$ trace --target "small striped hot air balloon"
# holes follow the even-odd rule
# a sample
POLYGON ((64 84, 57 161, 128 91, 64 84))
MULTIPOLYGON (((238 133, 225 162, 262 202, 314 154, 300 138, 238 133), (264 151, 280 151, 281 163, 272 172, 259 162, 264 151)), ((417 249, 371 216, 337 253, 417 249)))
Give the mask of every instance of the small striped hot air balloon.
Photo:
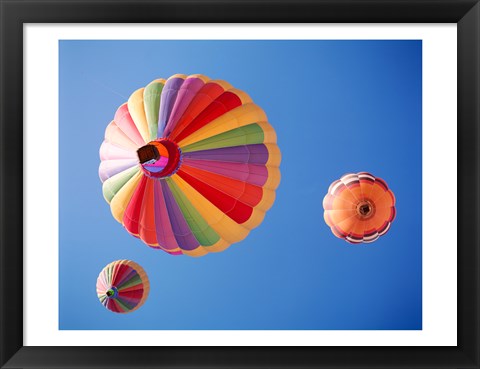
POLYGON ((118 313, 128 313, 137 309, 143 305, 148 296, 150 287, 148 278, 142 267, 133 261, 125 260, 118 260, 107 265, 100 273, 97 279, 96 289, 99 300, 108 310, 118 313))
POLYGON ((209 252, 218 252, 243 239, 264 220, 265 212, 274 204, 276 188, 279 184, 281 155, 276 143, 276 135, 263 110, 244 92, 234 88, 225 81, 212 80, 202 75, 174 75, 166 80, 159 79, 134 92, 127 102, 118 109, 112 122, 108 125, 100 152, 101 161, 99 171, 105 199, 110 205, 114 218, 124 226, 128 232, 150 246, 177 255, 201 256, 209 252))
POLYGON ((351 243, 369 243, 375 241, 381 236, 388 232, 396 214, 395 205, 395 197, 393 193, 388 187, 385 181, 366 172, 359 172, 345 175, 331 184, 323 201, 324 213, 324 218, 334 235, 351 243))

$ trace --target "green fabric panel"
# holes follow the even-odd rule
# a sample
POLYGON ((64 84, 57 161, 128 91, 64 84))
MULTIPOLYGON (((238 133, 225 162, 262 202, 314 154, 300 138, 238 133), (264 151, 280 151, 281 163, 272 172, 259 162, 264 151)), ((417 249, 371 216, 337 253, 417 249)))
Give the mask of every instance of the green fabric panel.
POLYGON ((219 148, 263 143, 264 139, 264 133, 262 128, 256 123, 237 128, 186 146, 182 148, 182 152, 188 152, 219 148))
POLYGON ((111 265, 106 271, 107 278, 106 279, 108 284, 111 285, 112 283, 112 277, 114 265, 111 265))
POLYGON ((144 91, 144 103, 145 113, 149 129, 150 139, 151 140, 157 139, 158 124, 160 103, 161 93, 165 84, 158 82, 154 82, 148 85, 147 85, 144 91))
POLYGON ((137 274, 136 274, 131 278, 126 280, 121 284, 118 286, 117 287, 118 290, 128 288, 132 286, 137 285, 142 283, 141 277, 137 274))
POLYGON ((103 194, 106 200, 110 203, 115 195, 138 171, 139 169, 138 165, 133 167, 119 173, 111 177, 104 182, 102 188, 103 194))
POLYGON ((219 236, 208 224, 193 206, 186 196, 182 193, 176 184, 170 179, 166 179, 168 185, 190 229, 201 246, 211 246, 220 240, 219 236))
POLYGON ((125 301, 123 301, 119 298, 116 299, 116 301, 120 306, 123 310, 124 311, 129 311, 133 309, 134 307, 134 305, 133 304, 129 304, 125 301))

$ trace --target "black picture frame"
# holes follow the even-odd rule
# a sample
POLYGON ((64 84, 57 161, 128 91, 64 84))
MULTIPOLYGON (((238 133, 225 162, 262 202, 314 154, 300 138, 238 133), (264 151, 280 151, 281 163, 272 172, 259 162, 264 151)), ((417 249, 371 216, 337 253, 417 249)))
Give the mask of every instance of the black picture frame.
POLYGON ((480 0, 359 0, 273 1, 179 0, 99 0, 95 1, 25 0, 0 0, 1 31, 0 124, 0 279, 0 367, 6 368, 308 368, 480 368, 479 319, 479 178, 480 68, 480 0), (159 23, 164 22, 205 23, 456 23, 458 32, 458 174, 458 346, 453 347, 23 347, 23 340, 23 127, 23 24, 28 23, 159 23))

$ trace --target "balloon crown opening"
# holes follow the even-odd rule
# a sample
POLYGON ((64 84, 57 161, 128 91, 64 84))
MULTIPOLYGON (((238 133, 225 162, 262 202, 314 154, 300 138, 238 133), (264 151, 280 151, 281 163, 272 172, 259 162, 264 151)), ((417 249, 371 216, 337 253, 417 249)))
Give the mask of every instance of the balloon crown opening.
POLYGON ((167 138, 160 138, 150 142, 146 145, 141 147, 137 150, 138 159, 143 173, 149 177, 159 179, 171 176, 177 172, 181 164, 182 154, 181 150, 175 142, 167 138))
POLYGON ((360 201, 357 205, 356 210, 358 215, 363 219, 367 219, 374 215, 375 210, 374 206, 370 201, 366 200, 362 201, 360 201))
POLYGON ((160 155, 156 146, 149 144, 147 144, 137 150, 137 154, 140 162, 142 164, 153 162, 154 162, 160 158, 160 155))
POLYGON ((118 295, 118 291, 116 287, 113 286, 107 290, 106 293, 107 297, 110 298, 114 298, 118 295))

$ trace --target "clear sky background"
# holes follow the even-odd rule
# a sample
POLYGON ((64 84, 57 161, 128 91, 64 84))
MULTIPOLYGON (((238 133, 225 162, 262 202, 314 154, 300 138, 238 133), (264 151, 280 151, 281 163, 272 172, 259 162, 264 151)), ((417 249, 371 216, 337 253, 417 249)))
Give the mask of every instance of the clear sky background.
POLYGON ((325 329, 329 330, 360 329, 422 329, 422 209, 422 145, 422 41, 60 41, 60 301, 59 329, 325 329), (157 78, 166 78, 177 73, 206 75, 214 79, 223 79, 247 93, 266 113, 277 134, 282 157, 281 170, 282 178, 275 203, 260 226, 252 231, 246 239, 223 252, 202 257, 174 256, 150 248, 129 234, 112 217, 109 206, 103 198, 101 182, 98 176, 99 150, 107 124, 111 121, 117 108, 137 89, 157 78), (385 180, 397 197, 397 217, 388 233, 372 244, 351 245, 333 235, 323 219, 322 200, 331 182, 346 173, 368 171, 385 180), (150 279, 151 292, 144 306, 130 314, 115 314, 104 308, 97 299, 95 286, 98 274, 106 264, 119 259, 131 259, 144 267, 150 279))

